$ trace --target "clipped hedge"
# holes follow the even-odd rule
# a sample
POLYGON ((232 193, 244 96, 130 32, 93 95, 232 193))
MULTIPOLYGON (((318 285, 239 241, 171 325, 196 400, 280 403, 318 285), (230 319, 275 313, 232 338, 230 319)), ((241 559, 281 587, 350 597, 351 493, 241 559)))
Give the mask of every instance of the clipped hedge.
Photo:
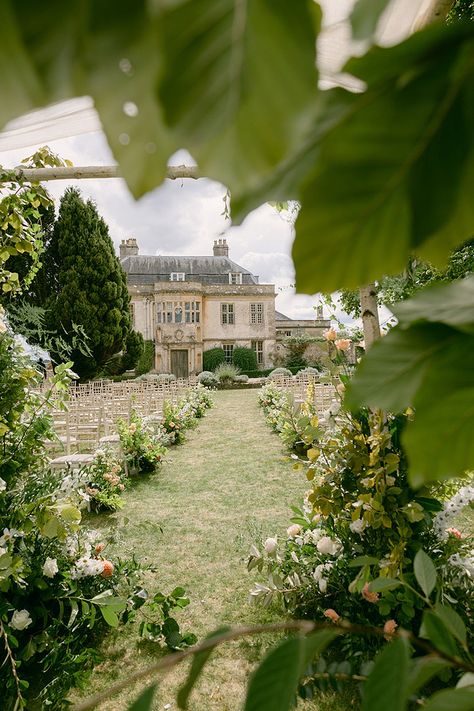
POLYGON ((250 371, 257 370, 258 366, 256 355, 255 351, 251 348, 245 347, 237 347, 233 349, 232 359, 232 363, 240 369, 240 371, 250 371))
POLYGON ((221 347, 216 347, 203 352, 203 371, 214 371, 221 363, 225 362, 225 356, 224 351, 221 347))

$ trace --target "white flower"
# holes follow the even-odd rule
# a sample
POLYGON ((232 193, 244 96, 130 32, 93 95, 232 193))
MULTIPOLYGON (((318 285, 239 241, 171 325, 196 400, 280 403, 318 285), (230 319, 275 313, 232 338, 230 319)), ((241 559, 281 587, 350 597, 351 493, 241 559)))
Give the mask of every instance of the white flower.
POLYGON ((57 560, 47 557, 42 569, 43 574, 45 577, 52 578, 57 574, 59 569, 58 567, 57 560))
POLYGON ((98 560, 94 558, 89 558, 85 556, 77 560, 71 571, 71 577, 74 579, 79 579, 85 577, 98 575, 102 573, 104 569, 104 561, 98 560))
POLYGON ((288 537, 293 538, 300 535, 302 530, 300 525, 298 524, 292 524, 292 525, 288 527, 287 532, 288 537))
POLYGON ((24 609, 19 611, 15 610, 10 621, 10 625, 12 628, 20 631, 23 630, 31 624, 32 620, 29 613, 26 609, 24 609))
POLYGON ((17 529, 12 529, 4 528, 3 534, 0 538, 0 546, 4 546, 5 543, 9 542, 15 537, 19 535, 19 531, 15 530, 17 529))
POLYGON ((1 318, 0 320, 0 334, 3 333, 5 333, 7 331, 7 327, 5 323, 1 318))
POLYGON ((364 530, 366 526, 366 522, 362 519, 357 519, 351 523, 349 527, 351 531, 360 535, 361 535, 364 530))
POLYGON ((342 546, 339 542, 334 540, 327 536, 323 536, 317 543, 317 548, 320 553, 330 555, 335 555, 341 550, 342 546))
POLYGON ((327 579, 323 578, 321 578, 318 583, 319 588, 320 592, 324 594, 327 590, 327 579))
POLYGON ((0 492, 2 492, 6 490, 6 486, 7 486, 5 481, 0 477, 0 492))
POLYGON ((266 539, 264 546, 265 551, 268 555, 272 555, 276 552, 277 548, 277 538, 275 537, 273 538, 271 537, 266 539))
POLYGON ((385 478, 387 486, 391 487, 392 486, 395 484, 396 480, 396 478, 392 476, 386 476, 385 478))

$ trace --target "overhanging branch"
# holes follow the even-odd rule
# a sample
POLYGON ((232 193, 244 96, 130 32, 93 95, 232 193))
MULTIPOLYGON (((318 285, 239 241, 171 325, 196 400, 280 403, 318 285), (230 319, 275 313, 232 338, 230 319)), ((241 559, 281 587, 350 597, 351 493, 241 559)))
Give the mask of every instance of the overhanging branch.
MULTIPOLYGON (((104 179, 117 178, 122 177, 118 166, 68 166, 36 168, 25 168, 18 166, 11 170, 6 170, 7 175, 0 176, 0 183, 11 182, 12 179, 23 180, 30 182, 38 182, 56 180, 104 179)), ((178 165, 180 166, 168 166, 166 177, 170 179, 189 178, 195 179, 199 178, 197 166, 178 165)))

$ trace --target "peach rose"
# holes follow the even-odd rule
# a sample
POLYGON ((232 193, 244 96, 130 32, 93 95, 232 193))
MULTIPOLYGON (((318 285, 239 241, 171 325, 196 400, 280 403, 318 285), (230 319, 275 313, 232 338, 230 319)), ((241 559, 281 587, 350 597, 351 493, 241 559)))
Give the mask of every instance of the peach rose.
POLYGON ((287 532, 288 537, 293 538, 300 535, 302 531, 302 527, 298 524, 292 524, 292 525, 288 527, 287 532))
POLYGON ((112 562, 108 560, 104 560, 103 563, 102 577, 109 577, 113 575, 114 570, 114 566, 112 562))
POLYGON ((340 615, 334 610, 330 608, 326 610, 325 609, 324 616, 328 618, 335 623, 340 619, 340 615))
POLYGON ((105 544, 103 543, 98 543, 95 547, 95 552, 97 555, 101 553, 104 549, 105 548, 105 544))
POLYGON ((445 530, 450 535, 454 536, 456 538, 460 539, 463 537, 462 536, 461 532, 457 529, 453 527, 451 527, 445 530))
POLYGON ((379 599, 379 594, 375 592, 370 591, 369 588, 369 583, 366 583, 363 588, 361 593, 363 598, 367 601, 371 603, 376 603, 379 599))
POLYGON ((384 625, 384 636, 386 640, 390 640, 392 637, 398 626, 395 620, 391 619, 387 621, 386 621, 384 625))
POLYGON ((337 337, 337 333, 334 328, 333 328, 328 329, 324 334, 324 338, 328 341, 335 341, 337 337))
POLYGON ((335 341, 335 345, 337 349, 338 350, 342 351, 346 351, 349 349, 351 341, 348 339, 340 339, 335 341))

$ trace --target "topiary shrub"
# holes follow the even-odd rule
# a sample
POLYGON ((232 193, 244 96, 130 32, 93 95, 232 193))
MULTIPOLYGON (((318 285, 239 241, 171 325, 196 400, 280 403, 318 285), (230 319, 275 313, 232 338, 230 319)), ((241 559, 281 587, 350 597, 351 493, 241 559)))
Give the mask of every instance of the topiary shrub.
POLYGON ((216 347, 203 352, 203 371, 214 371, 221 364, 225 362, 225 356, 224 351, 221 347, 216 347))
POLYGON ((218 383, 219 383, 218 379, 213 372, 209 371, 202 371, 197 377, 197 381, 206 387, 212 388, 213 387, 217 387, 218 383))
POLYGON ((149 372, 154 366, 154 359, 155 349, 153 341, 148 340, 144 342, 144 349, 142 354, 138 361, 136 366, 135 371, 137 375, 142 375, 149 372))
POLYGON ((282 367, 281 367, 273 369, 268 376, 270 379, 274 377, 280 377, 285 376, 290 377, 292 376, 292 372, 288 368, 282 367))
POLYGON ((251 348, 243 347, 238 347, 233 349, 232 359, 232 363, 236 366, 242 371, 250 371, 258 369, 258 365, 255 351, 251 348))
POLYGON ((241 375, 237 375, 234 379, 234 382, 241 383, 247 383, 249 379, 249 377, 248 376, 244 374, 239 374, 241 375))
POLYGON ((240 373, 239 369, 235 365, 228 363, 221 363, 216 369, 214 375, 218 380, 220 384, 228 384, 234 382, 236 378, 240 373))

